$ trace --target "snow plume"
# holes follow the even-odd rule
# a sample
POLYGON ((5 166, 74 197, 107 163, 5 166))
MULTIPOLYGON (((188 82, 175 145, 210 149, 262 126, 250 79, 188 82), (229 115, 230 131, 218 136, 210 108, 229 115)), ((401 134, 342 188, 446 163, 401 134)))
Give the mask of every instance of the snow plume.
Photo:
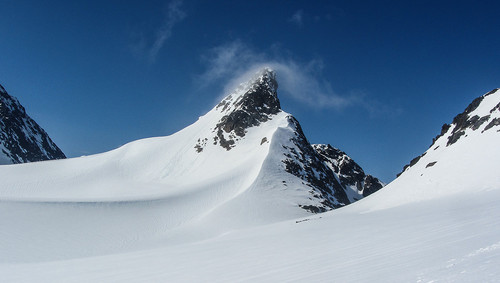
POLYGON ((322 61, 317 59, 305 63, 301 63, 291 59, 271 59, 269 53, 259 53, 249 47, 240 41, 234 41, 234 42, 213 48, 203 58, 208 64, 206 71, 200 75, 201 88, 207 87, 215 82, 224 84, 224 94, 228 93, 235 88, 242 82, 249 80, 258 70, 264 67, 269 67, 275 71, 277 75, 280 93, 282 95, 286 95, 299 102, 315 108, 341 108, 352 104, 359 100, 353 96, 341 96, 334 92, 330 84, 322 78, 321 74, 323 67, 322 61))

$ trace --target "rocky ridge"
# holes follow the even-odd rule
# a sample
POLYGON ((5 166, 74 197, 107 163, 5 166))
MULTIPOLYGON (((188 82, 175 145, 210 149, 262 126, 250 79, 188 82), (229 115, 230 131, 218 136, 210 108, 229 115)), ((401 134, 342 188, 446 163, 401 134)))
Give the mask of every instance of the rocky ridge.
MULTIPOLYGON (((316 213, 344 206, 362 198, 378 190, 384 186, 377 178, 365 174, 361 167, 343 152, 328 145, 311 145, 304 134, 298 121, 292 115, 286 114, 288 126, 292 131, 287 141, 280 145, 281 163, 285 172, 299 178, 310 194, 310 199, 316 200, 314 205, 308 204, 298 204, 304 209, 316 213)), ((236 146, 238 141, 244 138, 248 130, 272 119, 279 113, 283 113, 277 94, 278 85, 275 72, 268 68, 264 68, 246 83, 241 84, 236 90, 221 101, 215 108, 222 116, 212 130, 213 136, 199 138, 194 147, 197 153, 202 154, 204 148, 210 143, 214 146, 219 146, 229 151, 236 146)), ((261 144, 268 141, 266 137, 262 139, 261 144)), ((281 180, 286 187, 285 180, 281 180)))
POLYGON ((349 196, 351 201, 358 200, 371 194, 381 189, 384 185, 379 179, 370 175, 366 175, 363 169, 350 157, 344 152, 339 149, 333 147, 329 144, 314 144, 313 147, 320 157, 338 177, 340 183, 349 196))
MULTIPOLYGON (((445 147, 453 146, 456 143, 470 134, 482 133, 493 130, 500 131, 496 126, 500 126, 500 96, 497 88, 490 91, 474 99, 466 108, 463 112, 455 116, 451 124, 445 124, 443 125, 440 133, 433 139, 429 149, 434 147, 434 151, 440 146, 433 147, 439 139, 446 139, 445 147), (494 103, 487 102, 492 105, 483 105, 485 99, 493 99, 494 103), (479 109, 480 107, 485 109, 479 109)), ((427 151, 411 160, 409 164, 405 165, 402 171, 397 175, 398 177, 407 170, 419 162, 422 157, 426 155, 427 151)), ((427 168, 433 166, 436 162, 427 164, 427 168)))
POLYGON ((318 199, 318 204, 314 205, 301 205, 301 207, 314 213, 323 212, 332 209, 342 207, 352 202, 349 199, 346 191, 339 182, 335 172, 330 169, 327 164, 323 161, 318 153, 307 140, 298 121, 290 114, 287 118, 290 125, 294 130, 294 136, 290 137, 291 145, 282 145, 283 149, 283 157, 282 162, 284 163, 286 172, 300 178, 306 186, 310 188, 309 192, 313 198, 318 199))
POLYGON ((27 114, 24 108, 17 99, 9 95, 5 89, 0 84, 0 164, 22 163, 65 158, 64 154, 50 138, 46 132, 31 118, 27 114))

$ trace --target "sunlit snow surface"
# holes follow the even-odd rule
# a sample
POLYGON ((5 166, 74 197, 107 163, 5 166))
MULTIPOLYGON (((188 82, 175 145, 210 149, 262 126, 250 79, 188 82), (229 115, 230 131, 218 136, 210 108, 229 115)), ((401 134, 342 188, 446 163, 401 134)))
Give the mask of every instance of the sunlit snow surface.
MULTIPOLYGON (((210 129, 221 114, 212 110, 195 124, 172 136, 138 141, 104 154, 73 159, 0 167, 0 277, 2 282, 233 282, 237 281, 392 282, 498 282, 500 278, 500 137, 500 125, 481 133, 487 122, 478 130, 470 131, 453 145, 446 146, 447 133, 441 137, 417 163, 382 190, 352 205, 326 213, 314 215, 296 207, 296 200, 305 196, 292 177, 283 176, 291 185, 285 189, 276 185, 274 180, 280 172, 272 167, 278 157, 274 156, 290 130, 284 111, 259 127, 251 128, 245 138, 227 154, 222 147, 207 146, 200 155, 193 147, 197 139, 210 134, 210 129), (261 144, 263 136, 270 141, 261 144)), ((476 111, 486 113, 500 101, 500 91, 486 98, 476 111)), ((499 109, 490 118, 499 117, 499 109)))

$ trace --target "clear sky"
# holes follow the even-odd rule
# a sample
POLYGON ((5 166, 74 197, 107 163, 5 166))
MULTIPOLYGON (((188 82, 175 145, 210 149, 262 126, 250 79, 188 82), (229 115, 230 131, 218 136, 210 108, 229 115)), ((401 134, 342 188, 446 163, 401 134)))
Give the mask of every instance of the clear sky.
POLYGON ((210 1, 193 0, 159 1, 46 1, 0 0, 0 82, 10 94, 16 96, 27 110, 69 157, 74 157, 107 151, 139 138, 169 135, 194 122, 214 106, 227 88, 242 74, 256 66, 269 65, 276 69, 280 87, 278 92, 283 109, 297 117, 311 143, 329 143, 345 151, 370 173, 388 182, 414 157, 425 151, 444 123, 449 122, 476 97, 500 85, 500 4, 496 1, 210 1))

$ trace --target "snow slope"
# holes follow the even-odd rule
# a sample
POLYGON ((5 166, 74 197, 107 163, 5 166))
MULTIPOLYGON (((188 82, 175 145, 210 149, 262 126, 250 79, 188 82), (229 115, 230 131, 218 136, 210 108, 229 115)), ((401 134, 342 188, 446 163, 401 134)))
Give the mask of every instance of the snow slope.
POLYGON ((0 173, 5 180, 0 187, 0 234, 0 273, 4 282, 124 282, 194 282, 275 281, 372 282, 430 282, 434 281, 493 282, 500 280, 500 246, 500 183, 498 171, 500 127, 493 122, 500 116, 500 91, 483 97, 477 106, 457 119, 434 143, 424 156, 407 168, 400 177, 383 189, 353 204, 325 213, 313 215, 296 206, 306 197, 313 204, 316 200, 302 187, 304 180, 275 166, 284 153, 301 148, 290 140, 297 132, 287 113, 279 112, 257 127, 247 128, 244 139, 233 136, 235 146, 230 148, 203 142, 204 137, 213 137, 213 121, 219 121, 223 113, 212 111, 191 126, 173 136, 135 142, 111 152, 83 158, 0 167, 0 173), (449 137, 463 130, 464 134, 448 146, 449 137), (476 116, 490 118, 476 128, 476 116), (174 140, 178 136, 195 143, 179 143, 174 140), (203 154, 219 156, 216 162, 203 154), (198 153, 194 144, 204 149, 198 153), (27 178, 20 183, 21 174, 27 178))
POLYGON ((24 262, 68 259, 141 249, 163 240, 170 244, 203 239, 234 229, 245 228, 306 216, 312 211, 324 211, 350 203, 345 190, 336 180, 334 173, 320 159, 303 134, 297 121, 289 114, 281 110, 276 92, 277 86, 274 71, 263 69, 247 82, 242 84, 219 104, 193 124, 170 136, 135 141, 110 152, 77 158, 0 167, 0 226, 9 227, 0 238, 0 262, 24 262))
POLYGON ((498 189, 500 185, 500 172, 498 164, 500 160, 500 92, 496 89, 476 99, 468 106, 464 112, 456 116, 451 125, 445 124, 441 134, 436 137, 428 150, 412 161, 413 165, 405 168, 400 176, 384 189, 384 193, 376 194, 370 204, 371 209, 379 209, 401 205, 406 203, 447 198, 451 195, 466 193, 482 194, 489 191, 498 189))
MULTIPOLYGON (((271 225, 233 231, 202 241, 196 241, 173 245, 160 243, 153 247, 138 251, 66 260, 25 263, 5 263, 0 266, 3 282, 128 282, 281 282, 285 281, 342 282, 498 282, 500 257, 500 223, 498 201, 500 197, 499 189, 479 195, 473 193, 450 197, 449 201, 431 200, 370 212, 356 208, 358 203, 310 218, 284 222, 271 225)), ((370 202, 370 196, 363 201, 370 202)))
MULTIPOLYGON (((137 141, 110 152, 86 157, 0 167, 2 182, 0 191, 1 205, 0 222, 3 227, 10 227, 0 240, 1 261, 18 261, 49 260, 107 253, 125 250, 169 235, 173 229, 201 217, 247 190, 256 178, 269 149, 269 143, 260 144, 263 134, 271 138, 273 133, 283 122, 283 114, 253 130, 248 131, 245 140, 227 154, 227 150, 218 146, 207 146, 201 154, 195 151, 194 145, 199 137, 211 135, 211 128, 221 115, 219 111, 211 111, 192 125, 172 136, 137 141)), ((297 208, 296 216, 308 214, 297 208)))

